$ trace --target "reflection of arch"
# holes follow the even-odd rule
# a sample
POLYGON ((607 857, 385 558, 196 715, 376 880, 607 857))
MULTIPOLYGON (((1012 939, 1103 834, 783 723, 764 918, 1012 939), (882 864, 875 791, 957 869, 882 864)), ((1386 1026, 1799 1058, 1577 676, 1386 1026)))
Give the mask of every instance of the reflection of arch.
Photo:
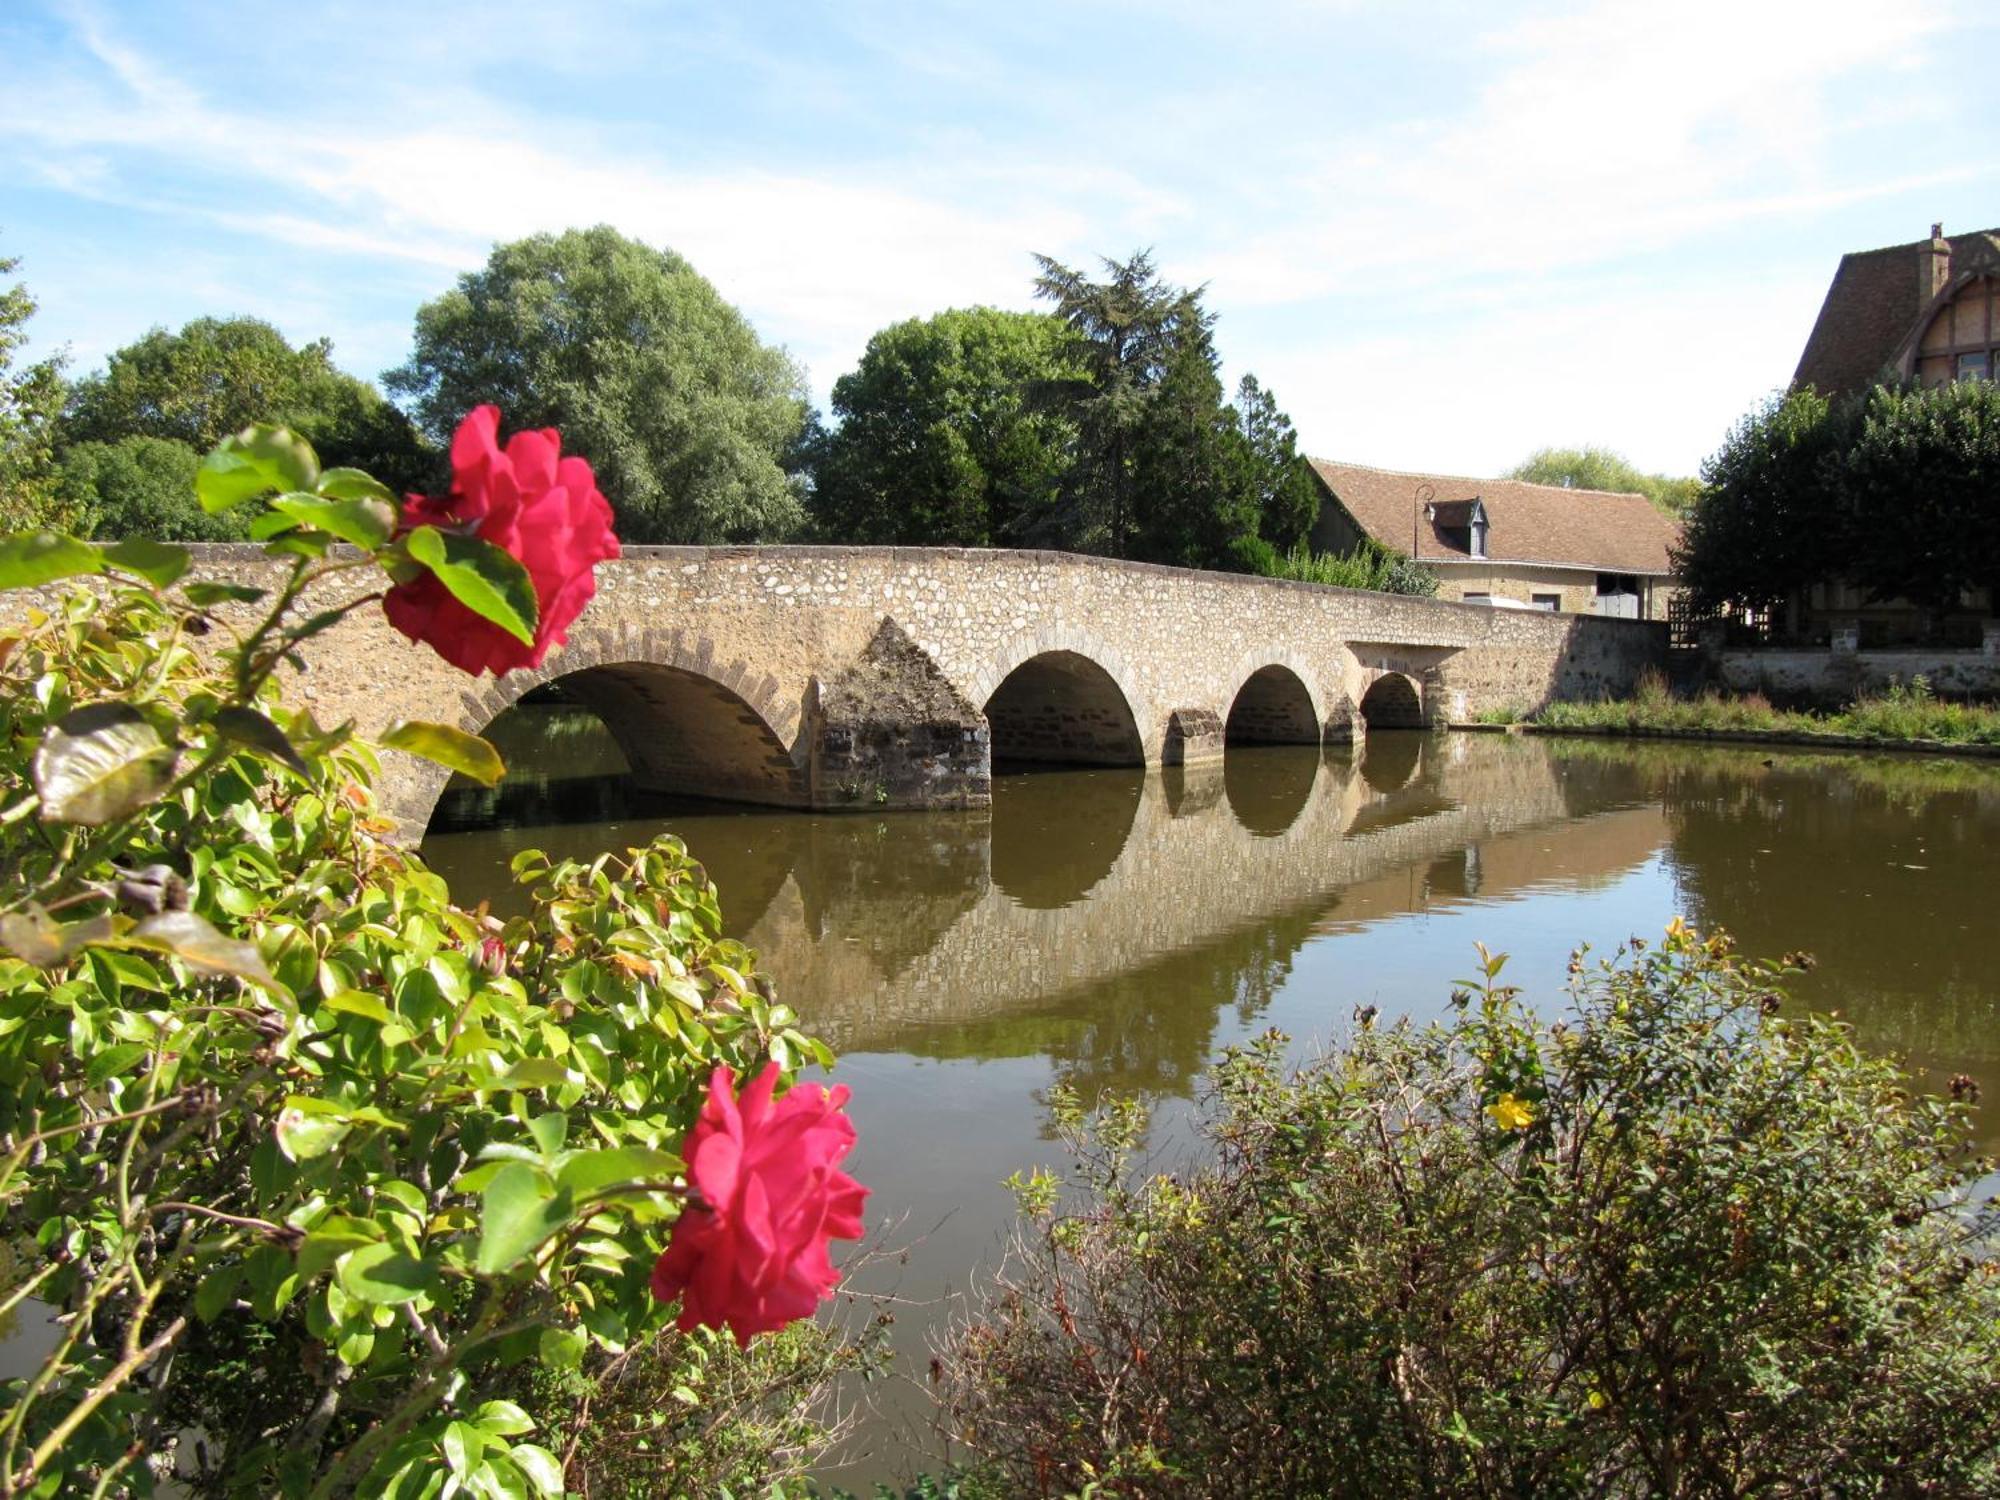
POLYGON ((1110 769, 995 778, 990 825, 990 867, 993 884, 1025 908, 1058 909, 1075 904, 1110 873, 1123 851, 1141 799, 1145 778, 1142 770, 1110 769))
POLYGON ((1292 745, 1266 747, 1225 756, 1224 781, 1227 799, 1239 825, 1257 837, 1274 837, 1285 833, 1303 812, 1311 796, 1322 763, 1317 748, 1292 745))
POLYGON ((1417 774, 1426 736, 1407 732, 1379 731, 1371 728, 1364 741, 1359 764, 1361 777, 1367 786, 1378 792, 1397 791, 1408 785, 1417 774))
POLYGON ((1050 650, 1029 658, 1011 671, 985 701, 984 710, 990 729, 991 758, 996 765, 1012 762, 1081 765, 1144 765, 1145 747, 1127 695, 1116 679, 1097 662, 1072 650, 1050 650))
POLYGON ((1225 728, 1226 744, 1319 744, 1321 739, 1321 717, 1308 686, 1295 670, 1279 663, 1261 666, 1244 681, 1230 707, 1225 728))
POLYGON ((1360 717, 1370 732, 1380 729, 1406 729, 1426 727, 1421 691, 1412 679, 1400 673, 1388 672, 1380 676, 1368 687, 1359 704, 1360 717))

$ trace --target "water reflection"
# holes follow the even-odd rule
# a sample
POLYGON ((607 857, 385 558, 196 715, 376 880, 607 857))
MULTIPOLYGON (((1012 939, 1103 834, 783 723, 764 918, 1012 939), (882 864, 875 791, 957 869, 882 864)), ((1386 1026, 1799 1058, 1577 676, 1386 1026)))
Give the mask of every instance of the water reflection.
MULTIPOLYGON (((647 799, 606 774, 523 777, 499 795, 453 792, 424 850, 460 892, 505 906, 504 863, 521 846, 581 856, 679 831, 719 882, 730 927, 756 948, 780 986, 836 1046, 948 1057, 1043 1056, 1081 1078, 1180 1092, 1212 1043, 1218 1014, 1252 1014, 1283 983, 1300 945, 1369 924, 1606 885, 1650 863, 1661 873, 1624 930, 1566 934, 1604 947, 1681 909, 1703 926, 1729 926, 1749 952, 1815 951, 1823 965, 1798 987, 1807 1003, 1847 1013, 1868 1042, 1980 1075, 2000 1064, 1995 993, 1981 945, 2000 824, 2000 772, 1990 766, 1502 736, 1377 734, 1354 751, 1236 746, 1220 766, 1041 772, 997 779, 991 814, 816 815, 647 799)), ((609 762, 571 712, 543 709, 502 718, 510 761, 601 773, 609 762)), ((1504 946, 1511 918, 1484 935, 1504 946)))

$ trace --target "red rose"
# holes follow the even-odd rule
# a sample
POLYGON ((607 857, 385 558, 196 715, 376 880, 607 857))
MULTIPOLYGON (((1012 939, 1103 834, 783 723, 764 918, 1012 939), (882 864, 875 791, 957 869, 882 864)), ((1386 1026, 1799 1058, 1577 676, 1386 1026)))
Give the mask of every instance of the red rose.
POLYGON ((598 491, 590 465, 580 457, 560 455, 561 435, 554 429, 516 432, 503 450, 498 443, 499 409, 487 404, 472 410, 457 429, 451 446, 452 488, 444 499, 411 495, 404 509, 405 526, 430 525, 446 531, 469 531, 515 556, 531 575, 540 613, 532 647, 460 604, 431 572, 390 589, 383 603, 390 622, 410 639, 428 644, 452 664, 473 675, 539 666, 551 649, 564 643, 567 629, 594 596, 594 565, 620 556, 609 505, 598 491))
POLYGON ((771 1062, 737 1101, 732 1069, 719 1065, 711 1076, 709 1098, 683 1152, 700 1199, 688 1203, 652 1273, 652 1293, 663 1302, 681 1298, 678 1327, 729 1327, 740 1343, 809 1315, 839 1281, 827 1252, 830 1238, 857 1239, 863 1232, 862 1208, 868 1191, 834 1166, 853 1145, 856 1131, 841 1111, 850 1091, 801 1083, 773 1104, 779 1067, 771 1062))

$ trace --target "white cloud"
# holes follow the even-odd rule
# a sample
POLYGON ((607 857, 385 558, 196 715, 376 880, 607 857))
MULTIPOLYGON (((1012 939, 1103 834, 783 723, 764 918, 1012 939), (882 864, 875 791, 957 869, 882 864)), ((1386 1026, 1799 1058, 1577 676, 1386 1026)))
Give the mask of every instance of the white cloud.
MULTIPOLYGON (((574 92, 595 58, 624 72, 645 48, 645 5, 599 0, 583 15, 465 4, 357 42, 356 88, 306 92, 277 110, 201 92, 86 8, 70 11, 80 58, 0 91, 0 138, 39 180, 76 196, 205 221, 240 255, 239 238, 325 252, 324 282, 308 296, 343 347, 391 359, 380 320, 342 322, 340 282, 396 264, 399 282, 476 267, 495 241, 600 221, 685 254, 771 337, 808 363, 821 396, 876 329, 895 319, 974 302, 1028 305, 1031 249, 1079 259, 1154 242, 1170 278, 1209 282, 1231 363, 1267 378, 1310 439, 1338 455, 1420 466, 1465 466, 1571 435, 1622 444, 1660 467, 1686 467, 1775 370, 1781 379, 1807 326, 1727 268, 1699 264, 1704 245, 1876 196, 1983 172, 1976 133, 1937 136, 1893 170, 1853 163, 1857 139, 1892 134, 1938 104, 1924 53, 1952 20, 1938 0, 1887 8, 1857 0, 1599 0, 1499 19, 1483 4, 1412 14, 1441 76, 1476 78, 1471 89, 1419 91, 1400 112, 1375 117, 1296 97, 1263 97, 1255 77, 1217 77, 1208 92, 1156 99, 1151 127, 1094 108, 1057 66, 1022 77, 1015 115, 949 115, 878 135, 870 150, 807 142, 774 168, 719 126, 713 138, 598 123, 574 92), (1591 318, 1609 319, 1647 355, 1579 381, 1573 346, 1591 318), (1485 385, 1497 370, 1505 387, 1443 427, 1412 399, 1453 379, 1485 385), (1356 339, 1336 319, 1362 292, 1395 332, 1356 339), (561 83, 529 99, 492 81, 532 62, 561 83), (1639 261, 1647 278, 1612 297, 1602 288, 1639 261), (1188 155, 1165 166, 1132 144, 1150 130, 1150 146, 1188 155)), ((842 18, 859 47, 1005 111, 1009 47, 1046 20, 965 9, 940 25, 987 28, 948 50, 898 35, 897 18, 864 8, 842 18)), ((806 89, 835 115, 867 86, 756 45, 739 14, 675 12, 676 44, 759 89, 806 89)), ((1228 24, 1323 43, 1358 7, 1278 3, 1228 24)), ((1219 37, 1215 15, 1158 16, 1156 21, 1219 37)), ((1823 280, 1774 299, 1816 303, 1823 280)))

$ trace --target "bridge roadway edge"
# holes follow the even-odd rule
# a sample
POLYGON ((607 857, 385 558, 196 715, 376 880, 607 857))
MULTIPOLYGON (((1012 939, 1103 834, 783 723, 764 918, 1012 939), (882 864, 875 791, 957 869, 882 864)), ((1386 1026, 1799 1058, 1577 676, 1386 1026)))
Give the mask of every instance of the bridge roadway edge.
MULTIPOLYGON (((403 718, 433 719, 476 733, 534 686, 564 677, 608 723, 643 781, 711 796, 825 809, 984 806, 993 756, 1183 764, 1221 754, 1232 707, 1251 676, 1297 684, 1323 739, 1349 738, 1383 678, 1408 685, 1423 723, 1467 721, 1483 710, 1627 694, 1644 668, 1664 663, 1665 627, 1656 623, 1518 611, 1055 552, 885 547, 634 547, 599 569, 597 597, 538 671, 472 680, 398 634, 377 610, 358 610, 308 645, 286 694, 328 724, 350 719, 367 735, 403 718)), ((384 752, 383 802, 409 836, 418 837, 447 778, 440 769, 397 752, 384 752)), ((279 565, 252 544, 195 544, 197 575, 254 583, 274 581, 279 565)), ((308 612, 381 586, 377 575, 336 573, 305 600, 308 612)), ((15 618, 36 592, 22 591, 5 610, 15 618)))

